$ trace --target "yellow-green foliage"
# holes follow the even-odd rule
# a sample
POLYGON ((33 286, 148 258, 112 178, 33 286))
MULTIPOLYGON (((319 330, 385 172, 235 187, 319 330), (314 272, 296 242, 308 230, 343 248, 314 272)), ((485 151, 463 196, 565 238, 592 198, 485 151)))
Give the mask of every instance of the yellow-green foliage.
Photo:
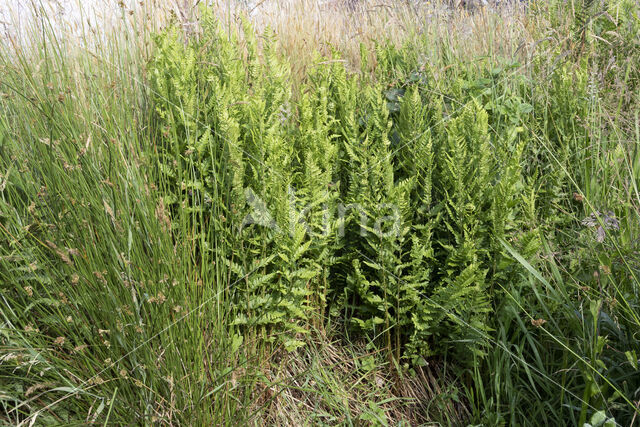
MULTIPOLYGON (((417 359, 442 352, 441 340, 459 341, 462 361, 471 353, 482 354, 493 289, 513 274, 502 260, 500 241, 525 232, 522 199, 526 187, 520 168, 524 144, 513 129, 508 140, 490 136, 487 112, 475 96, 449 117, 444 113, 442 98, 428 94, 428 70, 413 68, 417 59, 408 50, 380 44, 375 78, 349 74, 342 62, 318 60, 299 96, 293 98, 287 63, 275 53, 275 41, 269 33, 262 36, 259 56, 252 30, 246 24, 242 42, 221 32, 210 15, 204 20, 202 37, 184 44, 171 29, 158 38, 156 54, 150 69, 158 117, 168 131, 164 134, 162 167, 171 178, 174 208, 201 230, 202 262, 221 262, 241 284, 230 292, 238 311, 233 324, 270 341, 278 338, 289 350, 304 344, 303 336, 311 326, 322 327, 327 317, 340 317, 363 333, 384 337, 382 341, 399 358, 404 354, 417 359)), ((362 58, 371 56, 363 48, 362 58)))

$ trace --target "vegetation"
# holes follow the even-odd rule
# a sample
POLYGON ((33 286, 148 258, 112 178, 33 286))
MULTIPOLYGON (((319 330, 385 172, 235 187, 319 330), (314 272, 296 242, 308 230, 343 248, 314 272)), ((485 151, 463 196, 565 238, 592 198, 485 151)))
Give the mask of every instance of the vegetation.
POLYGON ((640 8, 636 0, 613 0, 568 4, 555 1, 484 8, 471 13, 437 4, 338 4, 327 10, 303 1, 245 9, 226 5, 166 13, 143 4, 129 14, 123 3, 121 23, 103 32, 61 36, 45 17, 27 31, 29 42, 3 41, 0 65, 0 421, 11 424, 317 424, 404 425, 436 423, 459 425, 635 425, 640 414, 640 281, 640 73, 640 8))

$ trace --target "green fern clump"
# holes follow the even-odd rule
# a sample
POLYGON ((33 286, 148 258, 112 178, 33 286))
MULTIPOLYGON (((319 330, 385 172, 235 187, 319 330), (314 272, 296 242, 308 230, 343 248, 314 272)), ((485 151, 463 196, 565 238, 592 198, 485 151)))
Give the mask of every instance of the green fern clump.
MULTIPOLYGON (((268 32, 262 37, 260 55, 253 30, 245 23, 241 35, 223 35, 212 16, 205 17, 202 37, 183 44, 172 31, 160 37, 151 73, 157 95, 158 119, 166 125, 159 163, 168 180, 176 219, 188 223, 202 262, 216 262, 219 267, 218 281, 237 284, 224 295, 236 302, 234 325, 244 332, 292 350, 302 345, 310 328, 322 329, 328 319, 337 318, 360 333, 379 339, 396 361, 406 357, 416 362, 455 349, 461 362, 480 355, 490 326, 487 317, 500 284, 513 278, 517 268, 504 257, 501 241, 521 238, 531 230, 523 226, 525 214, 533 208, 525 202, 529 195, 521 166, 526 143, 517 120, 503 119, 510 111, 496 107, 488 114, 481 96, 458 86, 468 101, 452 114, 444 99, 429 89, 429 71, 407 47, 377 46, 374 74, 350 74, 336 52, 329 62, 319 57, 299 95, 292 95, 289 67, 276 53, 274 35, 268 32), (490 120, 507 131, 500 137, 491 134, 490 120)), ((362 48, 364 70, 371 54, 362 48)))
POLYGON ((429 110, 423 101, 418 88, 413 86, 402 99, 398 119, 394 122, 400 145, 397 150, 397 175, 412 177, 412 185, 409 189, 409 209, 407 222, 411 224, 410 235, 407 239, 403 261, 405 273, 398 293, 397 304, 397 316, 399 326, 412 332, 407 336, 407 354, 419 361, 420 356, 431 354, 432 343, 427 340, 434 320, 428 299, 432 289, 436 264, 433 241, 434 226, 439 220, 439 215, 434 213, 433 190, 434 154, 429 110))
MULTIPOLYGON (((444 260, 439 272, 441 280, 434 293, 436 303, 455 307, 455 312, 464 322, 472 325, 476 329, 485 329, 481 318, 489 309, 486 291, 488 287, 486 280, 487 270, 483 262, 487 256, 488 237, 486 216, 491 206, 491 196, 493 176, 493 168, 487 124, 487 114, 476 105, 472 105, 448 124, 446 137, 438 153, 441 166, 438 172, 439 184, 437 190, 442 198, 442 229, 447 231, 438 235, 438 245, 445 251, 444 260)), ((462 339, 475 335, 473 329, 454 323, 453 328, 458 331, 451 336, 458 336, 462 339)), ((446 311, 440 311, 440 318, 444 319, 447 315, 446 311)), ((478 339, 470 338, 472 343, 478 339)))
POLYGON ((386 103, 380 89, 374 87, 366 94, 371 112, 366 116, 361 137, 354 145, 346 146, 350 156, 350 169, 351 183, 346 200, 347 204, 356 207, 351 217, 354 224, 358 224, 359 234, 353 233, 355 239, 350 245, 352 251, 350 255, 354 266, 354 273, 349 278, 353 287, 354 295, 361 300, 360 310, 352 318, 363 330, 372 329, 374 333, 384 332, 389 348, 399 348, 399 330, 407 320, 400 315, 401 291, 403 284, 403 247, 410 231, 408 220, 410 213, 409 196, 414 183, 413 178, 396 181, 389 138, 390 123, 386 103), (392 334, 396 338, 392 344, 392 334))
POLYGON ((301 172, 296 183, 295 199, 300 207, 295 209, 294 221, 298 221, 297 228, 301 222, 308 236, 309 247, 307 261, 314 275, 309 278, 308 287, 310 291, 310 305, 314 314, 313 323, 319 330, 323 327, 329 289, 331 269, 336 264, 336 245, 337 220, 334 215, 337 210, 340 188, 337 180, 338 166, 338 150, 332 130, 332 120, 329 110, 328 86, 326 84, 326 76, 319 76, 321 82, 313 95, 303 95, 298 105, 299 132, 296 139, 296 146, 301 172))
POLYGON ((289 234, 289 193, 295 178, 290 172, 293 161, 293 146, 288 143, 288 131, 285 125, 291 90, 287 83, 288 67, 268 45, 273 42, 267 34, 262 62, 257 59, 256 44, 248 25, 244 34, 247 48, 244 52, 236 39, 226 37, 212 17, 207 15, 203 20, 203 26, 208 38, 183 44, 175 33, 169 32, 160 37, 151 72, 159 115, 169 131, 165 133, 160 167, 165 171, 167 184, 172 187, 172 199, 182 221, 189 222, 196 235, 186 236, 197 242, 203 262, 216 262, 228 267, 231 281, 241 281, 245 286, 243 298, 244 308, 238 315, 237 325, 251 324, 268 333, 270 327, 281 325, 295 332, 299 330, 289 319, 296 318, 305 319, 306 282, 292 271, 303 249, 300 232, 289 234), (273 223, 261 228, 261 218, 250 218, 251 211, 267 206, 273 223), (270 253, 282 253, 276 260, 270 253), (286 250, 292 251, 287 259, 286 250), (193 63, 198 64, 196 73, 193 63))

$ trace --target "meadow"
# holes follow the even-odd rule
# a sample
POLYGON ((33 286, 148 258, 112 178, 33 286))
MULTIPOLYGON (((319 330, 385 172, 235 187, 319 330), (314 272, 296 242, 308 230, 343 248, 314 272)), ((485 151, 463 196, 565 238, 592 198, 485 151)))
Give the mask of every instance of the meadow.
POLYGON ((52 14, 35 13, 19 31, 0 40, 0 422, 9 425, 526 425, 633 426, 640 423, 640 3, 636 0, 554 0, 490 4, 410 1, 341 1, 282 0, 247 3, 227 1, 191 7, 188 2, 118 2, 107 25, 96 26, 82 19, 62 29, 52 14))

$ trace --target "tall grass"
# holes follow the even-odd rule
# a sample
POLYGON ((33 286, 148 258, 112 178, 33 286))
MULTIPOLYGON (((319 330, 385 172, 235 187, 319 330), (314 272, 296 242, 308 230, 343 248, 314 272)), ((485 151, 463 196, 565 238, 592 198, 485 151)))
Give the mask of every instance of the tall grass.
POLYGON ((181 4, 123 4, 112 27, 100 30, 78 27, 64 36, 46 15, 0 46, 0 114, 0 419, 7 423, 199 424, 465 424, 602 424, 610 417, 623 426, 637 422, 640 384, 638 329, 640 131, 637 70, 640 20, 633 0, 569 6, 557 1, 466 12, 426 3, 319 3, 305 1, 259 2, 251 8, 225 1, 204 10, 181 4))
POLYGON ((193 263, 189 241, 175 242, 160 198, 153 158, 153 138, 144 73, 144 44, 136 45, 134 32, 146 30, 125 24, 99 44, 82 44, 87 40, 59 37, 51 22, 43 18, 29 30, 29 44, 3 45, 2 116, 0 120, 3 180, 1 233, 2 319, 2 418, 10 424, 86 422, 123 423, 179 422, 196 423, 220 422, 235 413, 239 402, 222 399, 212 390, 230 388, 227 368, 233 364, 232 342, 223 326, 225 312, 215 294, 220 290, 201 286, 211 270, 193 263))

